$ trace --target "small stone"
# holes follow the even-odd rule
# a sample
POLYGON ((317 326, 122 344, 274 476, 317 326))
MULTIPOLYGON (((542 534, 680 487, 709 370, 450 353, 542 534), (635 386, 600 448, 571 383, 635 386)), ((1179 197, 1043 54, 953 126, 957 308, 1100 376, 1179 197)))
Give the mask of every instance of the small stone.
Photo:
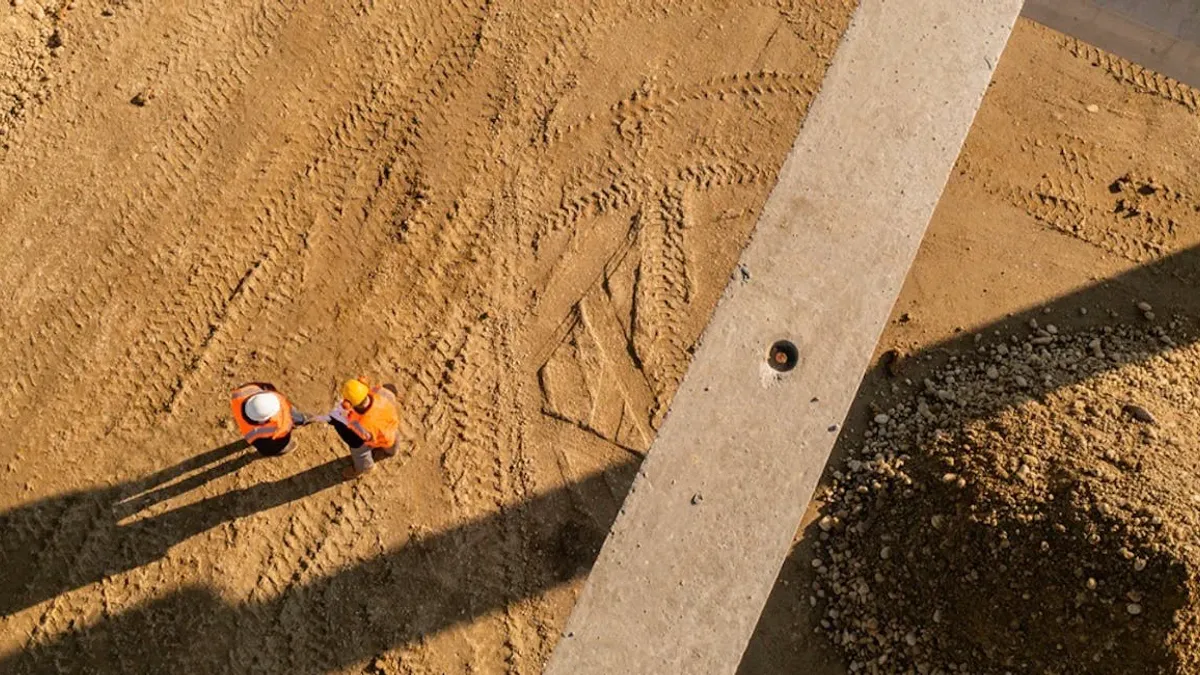
POLYGON ((1156 317, 1155 313, 1151 311, 1143 312, 1143 316, 1146 321, 1154 321, 1156 317))
POLYGON ((1096 104, 1088 104, 1086 107, 1087 112, 1091 113, 1095 113, 1099 112, 1099 106, 1096 104))
POLYGON ((1147 561, 1143 558, 1136 558, 1134 562, 1133 567, 1136 572, 1140 572, 1144 570, 1147 566, 1147 561))
POLYGON ((882 560, 888 560, 891 555, 891 550, 889 546, 885 546, 880 549, 879 555, 882 560))
POLYGON ((698 505, 703 501, 703 497, 701 493, 695 493, 690 500, 692 505, 698 505))
POLYGON ((878 425, 883 425, 887 424, 890 418, 887 414, 879 413, 874 418, 874 422, 878 425))
POLYGON ((1153 308, 1151 304, 1145 301, 1141 301, 1137 303, 1137 307, 1140 311, 1145 312, 1149 312, 1153 310, 1153 308))
POLYGON ((827 515, 818 520, 818 526, 822 531, 827 532, 831 531, 834 525, 834 521, 832 517, 827 515))
POLYGON ((910 632, 905 635, 905 641, 907 645, 911 647, 916 646, 918 641, 917 637, 914 632, 910 632))
POLYGON ((1000 374, 998 369, 993 366, 987 369, 986 374, 987 378, 993 380, 998 379, 1000 374))
POLYGON ((1014 383, 1019 387, 1023 388, 1028 386, 1028 381, 1022 376, 1016 376, 1014 379, 1014 383))
POLYGON ((149 101, 149 95, 145 92, 138 92, 130 99, 130 103, 136 106, 141 107, 146 106, 149 101))
POLYGON ((1031 318, 1028 325, 1031 329, 1036 330, 1039 328, 1039 324, 1036 318, 1031 318))
POLYGON ((1092 590, 1094 591, 1097 587, 1097 583, 1095 579, 1090 577, 1086 580, 1085 586, 1088 590, 1092 590))
POLYGON ((1079 307, 1079 312, 1081 316, 1086 316, 1088 312, 1087 308, 1085 307, 1079 307))
POLYGON ((1032 338, 1030 342, 1035 345, 1042 346, 1052 344, 1054 340, 1053 336, 1046 335, 1048 336, 1040 336, 1032 338))
POLYGON ((1044 328, 1049 334, 1054 335, 1058 335, 1058 329, 1054 324, 1049 324, 1044 328))
POLYGON ((1156 420, 1154 416, 1145 408, 1139 405, 1130 403, 1124 406, 1123 410, 1135 420, 1148 424, 1154 424, 1156 420))
POLYGON ((1129 603, 1126 607, 1127 613, 1133 616, 1141 615, 1142 611, 1142 606, 1138 603, 1129 603))

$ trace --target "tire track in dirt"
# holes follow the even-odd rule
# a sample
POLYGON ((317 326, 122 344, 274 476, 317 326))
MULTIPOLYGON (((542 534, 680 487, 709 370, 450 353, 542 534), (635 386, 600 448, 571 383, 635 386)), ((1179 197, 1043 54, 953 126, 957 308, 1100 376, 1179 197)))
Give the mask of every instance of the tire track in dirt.
MULTIPOLYGON (((370 503, 370 501, 375 497, 373 488, 367 487, 370 484, 361 482, 356 484, 355 497, 354 503, 363 506, 370 503)), ((386 190, 386 185, 383 183, 388 183, 391 176, 398 173, 394 169, 390 168, 393 165, 389 162, 383 166, 389 167, 383 171, 381 177, 382 180, 380 184, 381 190, 386 190)), ((296 639, 309 645, 312 641, 312 636, 306 637, 297 637, 296 639)), ((447 73, 443 70, 440 76, 443 82, 447 80, 452 80, 453 78, 447 75, 447 73)), ((423 112, 419 109, 415 111, 409 111, 403 116, 407 117, 413 115, 421 114, 423 112)), ((371 210, 369 207, 363 209, 363 216, 365 217, 371 214, 371 210)), ((348 556, 342 555, 334 555, 334 559, 346 560, 348 556)), ((301 562, 301 566, 306 567, 311 566, 306 557, 305 560, 301 562)), ((453 59, 455 54, 461 54, 462 52, 455 50, 451 50, 449 53, 453 59)), ((439 89, 435 86, 433 90, 445 95, 449 92, 439 89)), ((436 99, 426 99, 431 103, 435 103, 439 101, 436 99)), ((397 144, 402 145, 408 142, 406 140, 402 140, 397 144)), ((288 562, 284 567, 291 567, 292 563, 288 562)), ((341 530, 337 530, 338 534, 345 534, 341 530)), ((433 72, 438 72, 436 66, 433 72)), ((303 627, 301 626, 297 626, 297 630, 303 627)), ((453 398, 449 399, 453 401, 457 399, 453 398)), ((279 558, 276 560, 283 560, 283 558, 279 558)), ((328 541, 328 535, 325 535, 325 536, 328 541)), ((293 651, 293 659, 294 657, 295 651, 293 651)), ((299 615, 302 619, 302 615, 299 615)))
MULTIPOLYGON (((623 84, 604 94, 599 123, 565 128, 553 111, 598 41, 615 41, 614 27, 641 20, 669 33, 672 23, 684 17, 698 25, 739 16, 740 3, 545 3, 545 16, 561 10, 562 29, 545 30, 541 12, 507 1, 396 8, 374 2, 337 8, 299 7, 277 27, 249 12, 229 35, 270 34, 266 53, 247 48, 218 114, 199 114, 173 132, 149 161, 175 158, 165 169, 196 183, 181 194, 150 191, 121 207, 104 270, 152 271, 164 286, 98 281, 98 297, 119 302, 118 311, 146 330, 119 352, 120 361, 79 371, 88 382, 102 382, 103 407, 120 400, 148 400, 144 416, 127 418, 114 428, 126 436, 151 421, 183 434, 192 421, 214 416, 224 385, 252 369, 285 371, 298 362, 302 381, 327 377, 322 368, 398 375, 405 417, 420 426, 427 443, 415 451, 439 473, 451 522, 497 512, 538 493, 558 450, 529 440, 528 426, 538 423, 536 369, 523 362, 528 346, 558 339, 558 326, 577 314, 631 400, 619 406, 616 441, 633 432, 625 425, 626 408, 664 406, 701 325, 699 299, 724 282, 697 255, 695 233, 713 226, 695 219, 690 200, 696 195, 728 190, 762 193, 761 201, 794 129, 766 134, 754 125, 797 124, 811 97, 806 66, 789 68, 792 53, 782 47, 764 62, 697 68, 694 83, 666 81, 643 100, 623 84), (616 228, 627 253, 572 277, 574 231, 605 214, 643 215, 637 228, 616 228), (552 268, 565 286, 551 318, 528 271, 552 268), (247 222, 254 229, 245 239, 202 236, 204 225, 247 222), (294 45, 318 27, 331 26, 334 47, 294 45), (140 236, 155 218, 180 223, 179 236, 140 236), (624 114, 638 129, 623 136, 608 115, 624 114), (128 262, 128 246, 155 252, 149 262, 128 262), (327 75, 304 70, 321 64, 315 53, 341 66, 327 75), (145 368, 146 381, 133 387, 119 382, 145 368), (252 90, 285 92, 269 104, 252 90)), ((260 633, 268 625, 274 634, 257 655, 252 640, 238 641, 227 656, 231 668, 314 670, 335 667, 329 659, 346 627, 330 625, 322 618, 350 589, 312 584, 340 566, 375 555, 394 540, 377 520, 395 487, 373 479, 293 502, 286 509, 239 518, 181 550, 202 544, 235 558, 250 539, 258 561, 246 583, 251 601, 279 598, 269 614, 242 617, 236 634, 260 633)), ((535 598, 456 629, 481 670, 534 671, 549 653, 558 604, 535 598)), ((483 550, 471 551, 481 570, 480 584, 513 598, 536 595, 556 573, 544 568, 557 554, 529 548, 538 537, 509 522, 483 550)), ((405 649, 403 667, 449 670, 454 657, 436 653, 442 638, 405 649)), ((143 570, 163 583, 196 577, 185 554, 170 554, 143 570)), ((822 32, 823 10, 787 2, 791 17, 772 15, 796 32, 822 32)), ((12 401, 51 391, 44 382, 57 374, 50 358, 34 369, 34 378, 12 401)), ((167 102, 188 61, 169 61, 149 77, 166 83, 159 95, 167 102)), ((81 330, 105 326, 94 314, 114 304, 73 305, 81 330)), ((68 353, 105 362, 113 347, 87 344, 68 353)), ((353 629, 373 629, 388 613, 366 606, 353 629)), ((209 10, 197 7, 182 31, 202 37, 209 10)), ((218 87, 216 70, 197 72, 188 87, 218 87)), ((287 471, 283 462, 249 473, 250 480, 287 471)), ((320 394, 318 381, 302 387, 301 397, 320 394)), ((385 464, 384 478, 408 470, 385 464)))
POLYGON ((1200 112, 1200 91, 1194 88, 1145 68, 1137 64, 1107 52, 1075 38, 1063 35, 1059 47, 1075 57, 1102 69, 1115 79, 1125 84, 1132 85, 1136 91, 1157 96, 1180 104, 1194 112, 1200 112))
POLYGON ((1042 168, 1042 177, 1031 185, 1028 177, 1031 173, 1018 167, 998 167, 986 161, 977 167, 970 158, 965 159, 973 176, 988 191, 1056 231, 1136 263, 1146 263, 1160 258, 1200 238, 1200 200, 1186 191, 1168 186, 1160 180, 1137 171, 1124 171, 1113 167, 1128 165, 1117 149, 1086 141, 1075 133, 1061 133, 1049 139, 1031 136, 1021 140, 1019 160, 1042 168))
MULTIPOLYGON (((232 295, 231 298, 236 298, 250 275, 256 270, 260 269, 263 261, 261 258, 251 269, 249 273, 239 282, 232 295)), ((360 493, 364 491, 369 492, 369 488, 354 491, 357 497, 360 493)), ((344 136, 339 136, 338 141, 341 142, 346 140, 344 136)), ((357 500, 360 505, 365 503, 361 497, 357 500)), ((172 314, 172 311, 168 311, 164 314, 172 314)), ((367 498, 369 500, 369 494, 367 498)))
MULTIPOLYGON (((288 631, 293 637, 293 644, 290 652, 294 661, 297 654, 302 652, 314 658, 317 656, 315 638, 310 631, 304 630, 303 620, 307 618, 307 610, 291 617, 293 623, 299 621, 294 630, 288 631), (300 650, 299 644, 309 645, 307 650, 300 650)), ((369 505, 375 498, 375 491, 368 482, 355 483, 353 506, 358 509, 369 509, 369 505)), ((322 540, 327 541, 334 540, 333 534, 339 537, 357 537, 359 533, 335 527, 322 533, 322 540)), ((343 563, 347 560, 356 558, 341 551, 334 554, 329 553, 330 549, 322 546, 317 552, 324 554, 332 561, 343 563)), ((307 556, 298 563, 303 568, 314 570, 314 574, 319 573, 323 566, 315 564, 311 556, 307 556)), ((290 569, 295 567, 296 563, 284 557, 277 557, 274 568, 290 569)), ((354 523, 354 519, 337 517, 335 522, 354 523)), ((325 513, 316 517, 323 522, 327 522, 329 514, 325 513)), ((404 116, 421 114, 422 110, 409 111, 404 116)), ((371 213, 371 209, 367 207, 362 210, 364 218, 371 213)), ((344 143, 348 140, 345 135, 339 135, 339 140, 344 143)), ((381 130, 385 125, 378 123, 371 126, 381 130)), ((383 174, 395 174, 395 170, 384 170, 383 174)), ((443 81, 450 78, 442 71, 443 81)), ((368 140, 367 145, 374 145, 374 140, 368 140)), ((450 55, 461 53, 451 49, 450 55)), ((437 99, 426 99, 430 103, 434 103, 437 99)), ((432 72, 439 71, 436 66, 432 72)), ((401 145, 408 141, 400 141, 401 145)), ((363 522, 370 520, 366 517, 363 522)), ((344 508, 339 506, 338 511, 344 508)))
MULTIPOLYGON (((112 327, 103 325, 101 319, 112 319, 112 312, 104 310, 113 304, 115 289, 114 279, 136 284, 162 278, 182 253, 192 228, 165 228, 156 231, 157 238, 146 239, 146 229, 138 225, 144 222, 153 222, 161 213, 161 206, 183 191, 189 171, 193 175, 199 171, 196 167, 203 162, 192 143, 177 135, 179 126, 151 130, 152 134, 166 134, 167 142, 157 146, 165 149, 151 154, 151 175, 162 177, 135 193, 131 201, 118 208, 116 237, 103 246, 101 256, 93 267, 99 272, 83 276, 86 285, 72 287, 72 292, 61 293, 68 301, 37 329, 37 339, 3 365, 23 374, 17 383, 17 394, 27 398, 36 385, 41 391, 55 387, 37 376, 54 377, 54 373, 15 367, 34 360, 34 353, 45 354, 44 343, 80 348, 78 344, 62 340, 44 340, 50 336, 78 334, 107 334, 112 327), (140 251, 153 251, 147 257, 138 256, 140 251)), ((190 124, 195 134, 208 141, 204 156, 216 161, 218 144, 207 138, 200 126, 204 120, 216 117, 227 107, 213 102, 230 100, 216 92, 243 86, 246 66, 234 70, 233 65, 248 59, 248 52, 267 52, 256 45, 267 40, 270 36, 247 36, 233 43, 239 45, 224 65, 217 63, 223 78, 214 85, 203 88, 199 97, 203 104, 202 114, 185 114, 185 123, 190 124)), ((263 22, 274 28, 282 25, 287 3, 267 2, 257 7, 275 19, 263 22)), ((213 23, 211 15, 193 16, 195 30, 203 30, 213 23)), ((135 296, 145 300, 151 286, 132 289, 135 296)), ((67 358, 70 354, 51 354, 47 361, 67 358)), ((127 305, 121 309, 131 313, 135 306, 127 305)), ((55 302, 56 292, 45 301, 55 302)), ((132 324, 137 315, 127 316, 132 324)))

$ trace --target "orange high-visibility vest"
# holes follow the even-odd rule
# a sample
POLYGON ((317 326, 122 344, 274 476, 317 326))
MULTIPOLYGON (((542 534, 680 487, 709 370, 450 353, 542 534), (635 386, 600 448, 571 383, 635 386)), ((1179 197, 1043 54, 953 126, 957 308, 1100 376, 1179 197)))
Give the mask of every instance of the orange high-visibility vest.
MULTIPOLYGON (((380 386, 372 386, 370 390, 371 406, 363 413, 356 412, 346 401, 342 402, 349 428, 363 440, 363 444, 372 448, 388 449, 395 445, 399 430, 399 418, 398 405, 395 395, 389 390, 380 386)), ((369 384, 365 379, 360 377, 359 380, 369 384)))
POLYGON ((240 432, 248 443, 264 439, 281 439, 290 434, 294 426, 290 402, 278 392, 255 383, 250 383, 240 387, 233 392, 231 399, 232 414, 240 432), (253 396, 262 393, 271 393, 278 396, 281 404, 279 412, 269 420, 260 424, 249 419, 245 412, 245 403, 253 396))

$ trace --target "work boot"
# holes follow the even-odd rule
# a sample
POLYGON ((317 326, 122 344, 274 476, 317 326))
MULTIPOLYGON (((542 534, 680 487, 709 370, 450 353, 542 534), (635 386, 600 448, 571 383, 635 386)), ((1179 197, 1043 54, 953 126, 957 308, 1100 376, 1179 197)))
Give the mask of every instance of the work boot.
POLYGON ((342 476, 344 480, 354 480, 371 471, 373 467, 360 471, 352 464, 345 467, 342 472, 342 476))
POLYGON ((394 457, 398 453, 395 447, 388 449, 373 448, 371 452, 373 460, 377 462, 394 457))

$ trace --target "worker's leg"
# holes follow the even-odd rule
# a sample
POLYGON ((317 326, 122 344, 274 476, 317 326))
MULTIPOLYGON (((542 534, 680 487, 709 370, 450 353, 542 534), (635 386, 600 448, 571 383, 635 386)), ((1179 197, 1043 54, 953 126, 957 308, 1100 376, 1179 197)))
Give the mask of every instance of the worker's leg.
POLYGON ((373 468, 375 463, 371 449, 367 446, 363 445, 359 445, 350 448, 352 466, 346 468, 343 472, 343 477, 348 479, 355 478, 367 472, 373 468))
POLYGON ((377 461, 393 457, 398 453, 401 438, 398 433, 397 437, 392 446, 388 448, 376 448, 371 450, 372 458, 377 461))
POLYGON ((294 446, 291 434, 279 439, 261 439, 256 441, 252 444, 255 449, 260 455, 268 457, 273 457, 285 455, 292 450, 294 446))

